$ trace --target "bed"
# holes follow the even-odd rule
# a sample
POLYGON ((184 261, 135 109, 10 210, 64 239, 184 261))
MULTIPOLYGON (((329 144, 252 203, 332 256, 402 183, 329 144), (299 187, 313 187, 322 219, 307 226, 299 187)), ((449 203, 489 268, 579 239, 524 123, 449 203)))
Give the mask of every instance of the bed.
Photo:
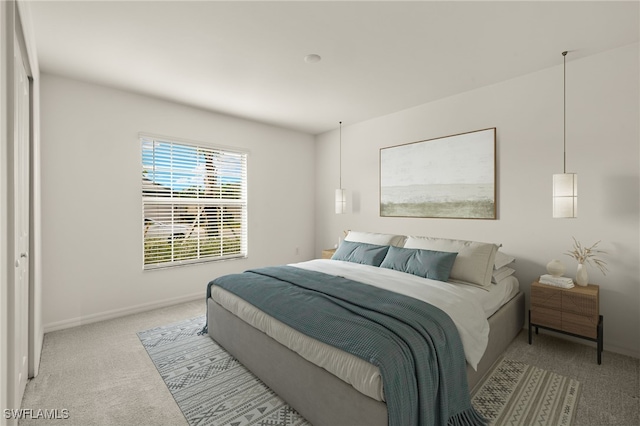
MULTIPOLYGON (((510 267, 513 259, 500 253, 496 244, 434 238, 351 232, 331 260, 313 260, 283 267, 286 274, 335 277, 327 281, 342 280, 353 281, 381 292, 390 291, 412 299, 428 298, 438 310, 445 312, 458 332, 463 351, 463 365, 456 370, 466 378, 465 393, 473 388, 523 327, 524 321, 524 297, 510 267), (427 275, 435 273, 437 279, 424 277, 425 253, 429 264, 427 275), (444 260, 433 262, 433 255, 444 260)), ((255 301, 249 302, 253 290, 247 290, 246 298, 233 289, 223 288, 221 282, 235 283, 245 279, 246 272, 213 281, 208 288, 207 307, 207 325, 209 336, 221 345, 314 425, 385 425, 399 422, 396 417, 398 408, 391 409, 395 394, 385 395, 385 389, 395 389, 382 379, 379 367, 343 350, 336 349, 317 338, 312 338, 268 314, 254 306, 255 301)), ((250 274, 270 274, 276 269, 264 268, 250 274)), ((428 422, 417 420, 415 424, 433 422, 431 417, 428 422)))

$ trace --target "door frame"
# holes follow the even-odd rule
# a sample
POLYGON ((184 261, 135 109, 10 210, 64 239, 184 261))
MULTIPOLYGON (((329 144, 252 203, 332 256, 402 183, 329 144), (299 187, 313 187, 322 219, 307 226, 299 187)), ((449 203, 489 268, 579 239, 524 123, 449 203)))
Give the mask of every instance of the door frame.
MULTIPOLYGON (((7 123, 9 114, 8 107, 8 101, 7 84, 9 80, 7 73, 9 68, 7 65, 9 56, 8 47, 14 41, 8 36, 13 32, 8 29, 10 21, 9 16, 13 14, 13 6, 7 2, 0 1, 0 235, 8 235, 7 212, 8 208, 7 185, 8 168, 7 149, 8 136, 7 123)), ((7 252, 8 244, 0 241, 0 377, 6 378, 8 374, 8 307, 8 278, 9 256, 7 252)), ((9 402, 8 395, 13 392, 8 386, 7 380, 3 378, 0 382, 0 409, 7 407, 9 402)), ((8 422, 1 415, 0 425, 4 425, 8 422)))

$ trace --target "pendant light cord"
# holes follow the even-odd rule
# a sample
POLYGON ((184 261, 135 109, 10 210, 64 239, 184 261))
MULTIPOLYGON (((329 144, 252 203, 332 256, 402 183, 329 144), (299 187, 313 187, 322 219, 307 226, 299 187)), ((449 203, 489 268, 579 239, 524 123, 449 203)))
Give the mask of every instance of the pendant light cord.
POLYGON ((563 173, 567 174, 566 173, 566 56, 568 51, 562 52, 563 58, 563 118, 563 150, 564 154, 563 163, 563 173))
POLYGON ((342 189, 341 178, 341 165, 342 161, 341 161, 342 141, 341 133, 342 127, 342 121, 340 121, 339 124, 340 125, 339 128, 339 188, 342 189))

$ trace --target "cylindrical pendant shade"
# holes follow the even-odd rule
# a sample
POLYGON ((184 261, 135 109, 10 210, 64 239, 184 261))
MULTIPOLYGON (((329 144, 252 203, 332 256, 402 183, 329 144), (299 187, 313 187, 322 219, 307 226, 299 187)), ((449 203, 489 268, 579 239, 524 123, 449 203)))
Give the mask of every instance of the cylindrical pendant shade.
POLYGON ((342 214, 346 212, 346 191, 343 189, 336 189, 335 192, 335 213, 338 214, 342 214))
POLYGON ((577 174, 573 173, 566 173, 562 174, 553 174, 553 218, 577 218, 577 174))

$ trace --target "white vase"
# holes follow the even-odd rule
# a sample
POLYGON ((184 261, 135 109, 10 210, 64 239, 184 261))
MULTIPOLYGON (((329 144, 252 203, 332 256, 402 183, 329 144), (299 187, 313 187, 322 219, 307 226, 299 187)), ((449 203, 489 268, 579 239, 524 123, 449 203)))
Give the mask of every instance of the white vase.
POLYGON ((587 270, 586 266, 584 264, 580 263, 579 263, 577 268, 576 277, 576 284, 580 285, 581 286, 587 286, 589 281, 587 270))
POLYGON ((560 261, 556 259, 552 259, 546 266, 546 268, 549 274, 550 274, 554 277, 561 277, 564 273, 566 269, 564 264, 560 261))

